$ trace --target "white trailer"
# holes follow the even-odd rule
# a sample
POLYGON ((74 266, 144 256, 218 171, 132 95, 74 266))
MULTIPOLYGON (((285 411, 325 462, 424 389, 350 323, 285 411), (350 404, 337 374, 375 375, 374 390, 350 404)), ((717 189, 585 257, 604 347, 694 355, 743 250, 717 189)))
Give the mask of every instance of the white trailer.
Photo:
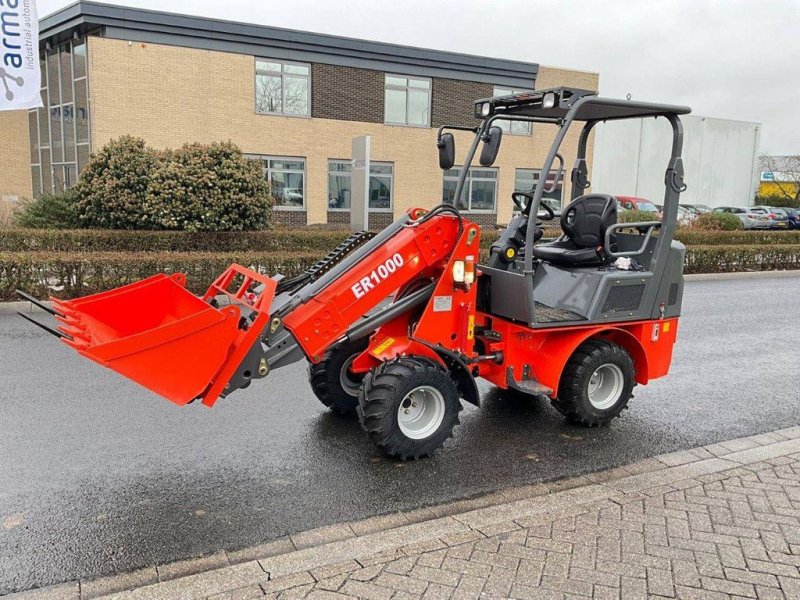
MULTIPOLYGON (((691 115, 681 117, 685 132, 683 155, 687 191, 681 195, 681 203, 712 206, 752 206, 759 182, 758 154, 761 124, 691 115)), ((645 119, 600 124, 596 127, 595 158, 592 170, 592 189, 616 195, 641 197, 658 204, 662 204, 664 171, 669 155, 670 124, 663 119, 645 119)))

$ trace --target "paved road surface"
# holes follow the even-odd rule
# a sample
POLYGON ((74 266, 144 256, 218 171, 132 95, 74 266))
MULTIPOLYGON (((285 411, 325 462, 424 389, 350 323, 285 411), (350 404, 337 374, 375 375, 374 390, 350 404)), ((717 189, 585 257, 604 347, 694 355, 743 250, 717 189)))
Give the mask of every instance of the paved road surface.
POLYGON ((545 402, 509 402, 486 386, 483 409, 466 408, 455 439, 433 460, 401 464, 384 459, 354 423, 327 414, 310 393, 302 364, 283 369, 209 410, 197 405, 179 409, 74 354, 12 314, 0 313, 0 593, 115 572, 225 549, 236 549, 312 527, 471 496, 491 490, 594 471, 656 454, 800 424, 799 349, 796 339, 800 278, 688 282, 679 339, 671 376, 638 389, 629 411, 609 428, 589 431, 568 426, 545 402))

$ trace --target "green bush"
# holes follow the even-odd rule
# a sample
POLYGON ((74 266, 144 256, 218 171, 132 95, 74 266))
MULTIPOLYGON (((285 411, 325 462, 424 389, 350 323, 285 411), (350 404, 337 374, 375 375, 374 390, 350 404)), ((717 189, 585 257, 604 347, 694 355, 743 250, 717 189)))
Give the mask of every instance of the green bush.
POLYGON ((92 156, 91 160, 83 170, 74 189, 76 197, 76 211, 80 222, 84 227, 115 229, 148 229, 155 226, 145 204, 150 177, 161 159, 158 152, 146 146, 144 140, 127 136, 123 136, 116 140, 112 140, 92 156))
POLYGON ((617 214, 619 224, 620 223, 625 223, 648 222, 659 220, 655 213, 646 211, 632 210, 620 210, 617 214))
POLYGON ((15 208, 12 219, 15 226, 25 228, 48 229, 69 229, 79 226, 75 206, 75 193, 70 191, 60 193, 44 194, 31 200, 22 200, 19 206, 15 208))
POLYGON ((689 228, 691 229, 707 231, 730 231, 742 229, 743 225, 740 219, 735 215, 730 213, 716 212, 702 213, 692 222, 689 228))
POLYGON ((146 146, 143 140, 126 135, 110 142, 92 157, 75 187, 76 209, 81 225, 92 228, 204 231, 233 231, 263 229, 267 226, 272 202, 268 186, 257 163, 247 159, 233 143, 189 144, 179 149, 160 152, 146 146))
POLYGON ((147 190, 145 210, 150 216, 155 229, 198 231, 235 231, 265 229, 272 204, 268 185, 257 162, 246 159, 240 150, 231 142, 207 145, 197 144, 185 145, 178 150, 165 152, 162 159, 152 173, 147 190))

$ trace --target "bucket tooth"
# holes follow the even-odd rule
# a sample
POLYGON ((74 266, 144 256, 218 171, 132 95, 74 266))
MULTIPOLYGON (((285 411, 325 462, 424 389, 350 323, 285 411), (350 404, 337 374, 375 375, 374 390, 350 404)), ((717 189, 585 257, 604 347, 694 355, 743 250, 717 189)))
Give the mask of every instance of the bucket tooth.
POLYGON ((17 288, 16 294, 43 310, 54 316, 63 316, 62 314, 53 308, 51 308, 32 296, 18 289, 17 288))
POLYGON ((22 317, 45 331, 57 337, 68 341, 72 341, 74 339, 66 333, 57 330, 34 319, 23 313, 18 311, 17 315, 18 314, 22 317))

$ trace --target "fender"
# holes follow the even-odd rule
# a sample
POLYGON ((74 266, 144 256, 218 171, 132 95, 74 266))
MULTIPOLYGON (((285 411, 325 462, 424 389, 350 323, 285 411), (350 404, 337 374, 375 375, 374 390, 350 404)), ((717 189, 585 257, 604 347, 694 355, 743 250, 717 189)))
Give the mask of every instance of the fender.
POLYGON ((533 368, 537 380, 553 390, 551 397, 556 399, 563 369, 570 358, 581 344, 592 338, 606 339, 614 342, 621 346, 631 355, 636 372, 636 379, 638 383, 645 384, 649 381, 647 359, 646 353, 639 339, 621 327, 610 327, 602 325, 594 328, 570 329, 549 333, 542 341, 539 347, 539 352, 533 368))
POLYGON ((353 372, 365 373, 382 363, 403 355, 421 356, 431 360, 449 372, 455 380, 460 396, 466 401, 476 406, 480 406, 480 396, 475 379, 468 366, 458 354, 442 347, 431 344, 419 339, 402 336, 395 337, 375 336, 366 350, 354 360, 351 368, 353 372))

